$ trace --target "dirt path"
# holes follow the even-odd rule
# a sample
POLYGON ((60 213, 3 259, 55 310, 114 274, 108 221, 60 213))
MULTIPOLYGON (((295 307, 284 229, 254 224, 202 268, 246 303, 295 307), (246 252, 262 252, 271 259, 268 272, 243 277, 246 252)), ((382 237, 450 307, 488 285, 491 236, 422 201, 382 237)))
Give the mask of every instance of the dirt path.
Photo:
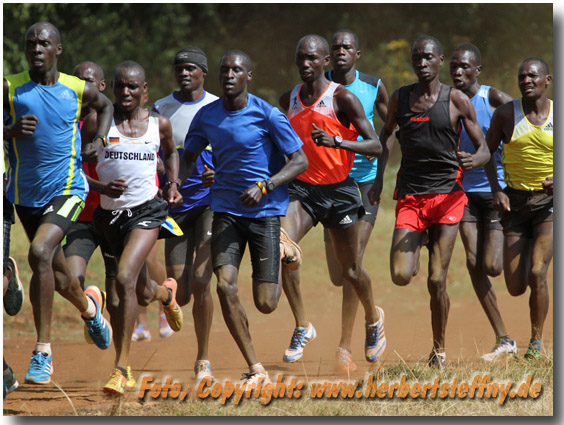
MULTIPOLYGON (((72 414, 73 409, 88 408, 96 409, 103 415, 108 414, 112 403, 101 393, 112 369, 114 352, 112 347, 104 352, 80 340, 81 323, 76 320, 69 320, 70 324, 54 330, 53 354, 55 371, 52 384, 41 386, 23 384, 35 338, 31 335, 22 337, 9 335, 4 341, 4 355, 14 370, 21 385, 4 403, 4 415, 47 415, 72 414)), ((294 326, 287 300, 282 296, 278 310, 269 316, 261 315, 252 305, 248 285, 241 285, 240 290, 249 318, 254 343, 259 358, 273 377, 278 373, 290 376, 316 378, 335 378, 333 368, 340 327, 340 290, 326 283, 303 282, 303 288, 306 299, 310 300, 308 313, 318 332, 318 338, 307 347, 303 361, 287 365, 280 360, 289 341, 294 326)), ((412 288, 397 288, 389 283, 373 282, 377 301, 386 311, 385 327, 388 343, 383 360, 384 366, 400 363, 400 358, 409 363, 425 360, 431 348, 430 315, 426 291, 422 282, 415 282, 412 288)), ((193 363, 196 353, 195 339, 190 305, 184 308, 185 317, 183 331, 167 339, 159 339, 156 324, 151 327, 153 341, 132 343, 131 364, 136 378, 143 372, 152 373, 158 381, 168 375, 189 387, 194 382, 193 363)), ((451 295, 451 311, 447 333, 447 362, 466 361, 478 363, 480 354, 491 348, 494 342, 493 333, 481 308, 474 296, 466 291, 469 295, 451 295)), ((210 358, 214 375, 219 379, 238 379, 246 369, 245 364, 222 319, 217 300, 214 295, 215 311, 210 346, 210 358)), ((500 280, 495 280, 499 305, 510 333, 516 339, 521 353, 526 349, 530 332, 528 309, 528 295, 517 298, 509 297, 500 280)), ((361 378, 370 366, 363 358, 363 337, 362 314, 358 313, 353 340, 353 355, 359 369, 352 376, 361 378)), ((547 348, 552 349, 553 333, 553 312, 552 301, 545 328, 544 339, 547 348)), ((135 403, 137 394, 134 390, 127 397, 135 403)), ((32 319, 27 309, 24 316, 32 319)), ((3 326, 9 327, 9 319, 3 326)))

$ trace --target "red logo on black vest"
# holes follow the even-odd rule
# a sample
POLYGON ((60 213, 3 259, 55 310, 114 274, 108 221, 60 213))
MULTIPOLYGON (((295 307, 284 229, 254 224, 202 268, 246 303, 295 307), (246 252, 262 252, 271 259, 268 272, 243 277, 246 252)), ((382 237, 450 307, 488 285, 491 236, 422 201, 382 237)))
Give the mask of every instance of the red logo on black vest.
POLYGON ((423 122, 430 121, 430 117, 412 117, 409 119, 413 122, 423 122))

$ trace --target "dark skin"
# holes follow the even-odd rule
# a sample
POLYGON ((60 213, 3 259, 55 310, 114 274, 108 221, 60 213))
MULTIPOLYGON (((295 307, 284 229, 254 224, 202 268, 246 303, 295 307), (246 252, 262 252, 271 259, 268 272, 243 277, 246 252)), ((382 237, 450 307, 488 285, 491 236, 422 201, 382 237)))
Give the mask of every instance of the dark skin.
MULTIPOLYGON (((445 332, 450 303, 446 290, 446 276, 459 225, 435 223, 429 229, 429 265, 428 288, 431 298, 432 325, 433 331, 433 349, 442 352, 444 348, 445 332)), ((410 94, 408 107, 415 112, 426 111, 435 104, 440 92, 441 84, 439 78, 439 71, 444 61, 444 55, 440 53, 435 43, 430 40, 423 39, 416 42, 412 48, 412 67, 418 79, 418 83, 410 94)), ((452 89, 450 96, 450 116, 453 129, 462 121, 476 149, 476 153, 458 152, 457 157, 462 169, 466 170, 483 165, 489 161, 490 156, 479 125, 476 120, 475 111, 468 97, 458 89, 452 89)), ((395 229, 390 256, 390 264, 392 279, 395 284, 402 286, 409 284, 412 278, 419 271, 419 255, 424 232, 418 232, 408 229, 395 229)), ((395 90, 390 99, 388 113, 382 133, 385 154, 379 164, 377 180, 383 178, 387 157, 386 151, 391 151, 394 140, 394 132, 397 126, 396 113, 398 109, 399 90, 395 90)), ((380 199, 382 185, 376 182, 370 194, 373 203, 380 199)))
MULTIPOLYGON (((256 365, 258 361, 250 335, 247 317, 238 295, 237 283, 239 270, 237 266, 229 265, 217 267, 214 271, 218 281, 218 294, 224 319, 231 333, 249 366, 256 365)), ((223 104, 228 111, 235 111, 243 109, 247 105, 248 97, 248 84, 252 77, 252 71, 248 58, 238 54, 234 53, 225 55, 220 62, 219 80, 223 95, 223 104)), ((253 296, 256 308, 263 313, 267 314, 272 312, 276 308, 281 293, 279 284, 274 282, 265 282, 253 279, 253 296)), ((307 158, 301 149, 287 156, 288 160, 281 170, 269 179, 277 186, 286 184, 304 171, 307 167, 307 158)), ((257 205, 264 196, 256 184, 245 190, 239 197, 243 205, 250 207, 257 205)), ((184 180, 190 175, 197 157, 195 153, 185 150, 181 162, 180 180, 184 180)), ((210 184, 213 180, 213 170, 208 170, 203 178, 210 184)))
MULTIPOLYGON (((506 336, 507 332, 498 307, 495 292, 487 275, 496 276, 501 273, 503 265, 503 235, 501 229, 489 229, 484 222, 473 222, 467 221, 460 224, 460 233, 465 249, 467 257, 467 266, 474 289, 483 308, 497 337, 506 336)), ((482 70, 482 65, 478 64, 474 52, 460 49, 454 52, 450 60, 450 73, 454 86, 470 98, 476 95, 480 87, 478 77, 482 70)), ((495 88, 491 87, 489 91, 489 103, 492 111, 506 103, 511 101, 511 96, 495 88)), ((495 157, 493 154, 490 161, 486 166, 489 179, 497 180, 496 163, 495 157)))
MULTIPOLYGON (((208 352, 209 338, 213 317, 213 301, 210 289, 210 282, 213 272, 212 267, 209 237, 207 234, 210 228, 203 215, 198 217, 193 231, 181 238, 174 238, 165 240, 165 258, 167 274, 178 281, 177 303, 181 306, 188 304, 192 295, 194 299, 192 313, 197 340, 198 349, 197 360, 208 360, 208 352), (176 257, 171 254, 175 250, 182 250, 186 257, 182 262, 173 262, 176 257)), ((194 102, 202 98, 204 94, 204 83, 206 74, 197 64, 185 62, 174 65, 174 74, 178 89, 175 93, 176 97, 185 102, 194 102)))
MULTIPOLYGON (((127 368, 132 333, 137 315, 137 305, 145 306, 154 301, 165 302, 168 297, 168 290, 150 279, 147 268, 146 261, 157 240, 159 228, 149 229, 135 228, 126 235, 123 252, 116 259, 118 263, 118 271, 115 290, 109 292, 108 308, 111 314, 116 354, 116 367, 127 368), (112 298, 117 295, 118 301, 112 298)), ((146 133, 149 123, 149 111, 143 108, 147 87, 143 70, 134 66, 119 66, 114 73, 113 90, 115 98, 114 120, 120 133, 127 137, 139 137, 146 133)), ((178 155, 172 140, 172 131, 168 118, 158 115, 161 147, 164 155, 164 163, 169 181, 177 180, 178 170, 178 155)), ((169 185, 165 196, 168 203, 173 206, 179 205, 182 200, 175 183, 169 185)), ((93 135, 84 141, 89 144, 93 135)))
MULTIPOLYGON (((342 277, 351 284, 362 303, 365 310, 365 321, 370 324, 378 322, 379 316, 373 301, 370 279, 360 265, 358 225, 357 224, 345 229, 330 229, 329 233, 332 241, 334 252, 338 253, 338 260, 343 270, 342 277)), ((298 43, 295 60, 303 85, 300 91, 300 99, 306 107, 315 103, 330 84, 324 74, 324 67, 330 63, 330 55, 325 45, 317 37, 305 37, 298 43)), ((352 124, 364 140, 361 142, 348 140, 344 140, 340 148, 364 155, 379 157, 382 152, 381 144, 373 128, 366 118, 361 104, 357 97, 340 85, 335 91, 333 99, 333 106, 340 123, 347 128, 352 124)), ((309 322, 306 316, 304 304, 301 296, 299 272, 283 267, 283 286, 294 315, 296 327, 307 327, 309 322)), ((287 214, 282 223, 290 238, 298 243, 313 226, 313 221, 299 201, 290 201, 287 214)), ((336 147, 334 137, 313 124, 311 136, 315 144, 331 149, 336 147)), ((282 109, 288 111, 291 91, 282 94, 279 101, 282 109)))
MULTIPOLYGON (((522 295, 529 286, 532 292, 529 299, 531 325, 531 337, 541 341, 545 319, 548 313, 549 299, 547 280, 548 268, 553 256, 553 221, 544 221, 533 226, 533 235, 532 239, 510 234, 504 236, 504 276, 509 293, 514 296, 522 295)), ((529 122, 534 125, 542 125, 548 118, 550 111, 550 102, 547 96, 547 89, 552 81, 552 76, 548 74, 540 62, 536 61, 528 61, 520 65, 518 76, 518 82, 522 97, 522 102, 524 113, 529 122)), ((509 143, 513 134, 514 124, 513 104, 509 103, 499 108, 495 111, 487 137, 487 145, 492 152, 496 149, 500 142, 509 143)), ((490 180, 494 194, 494 208, 501 212, 510 211, 511 206, 507 196, 496 183, 490 180)), ((548 175, 542 183, 543 190, 549 194, 553 191, 553 177, 548 175)))
MULTIPOLYGON (((28 258, 32 273, 30 285, 30 297, 33 309, 35 325, 39 342, 49 343, 54 290, 56 290, 79 310, 84 313, 88 306, 88 301, 81 288, 78 279, 72 276, 67 266, 63 252, 59 246, 65 235, 61 228, 51 223, 42 223, 35 234, 31 236, 31 244, 28 258)), ((63 51, 57 29, 50 23, 39 23, 29 27, 25 37, 25 52, 31 80, 42 85, 55 85, 60 77, 57 65, 58 58, 63 51)), ((111 123, 113 108, 111 103, 91 82, 84 86, 82 108, 95 110, 97 114, 97 134, 107 134, 111 123)), ((18 118, 13 125, 4 126, 4 139, 18 138, 33 135, 39 123, 35 115, 30 114, 18 118)), ((10 114, 8 82, 4 79, 4 110, 10 114)))
MULTIPOLYGON (((343 286, 342 319, 341 339, 338 346, 351 351, 351 345, 352 331, 359 302, 358 297, 352 285, 342 278, 343 273, 329 236, 329 232, 325 228, 324 233, 326 258, 331 280, 337 286, 343 286)), ((338 32, 333 35, 331 42, 330 51, 333 81, 343 85, 350 85, 356 80, 356 63, 361 57, 361 51, 357 48, 354 36, 347 32, 338 32)), ((359 255, 361 262, 374 226, 368 220, 359 220, 357 224, 358 230, 359 255)), ((384 121, 387 114, 388 96, 384 83, 380 81, 374 107, 380 119, 384 121)), ((375 159, 369 155, 368 159, 375 159)))

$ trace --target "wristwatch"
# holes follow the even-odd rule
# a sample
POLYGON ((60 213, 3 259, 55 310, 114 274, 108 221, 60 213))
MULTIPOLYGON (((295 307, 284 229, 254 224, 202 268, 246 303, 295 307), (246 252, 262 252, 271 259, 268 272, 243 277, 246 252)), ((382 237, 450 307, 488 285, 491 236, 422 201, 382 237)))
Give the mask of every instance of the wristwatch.
POLYGON ((335 149, 336 148, 340 148, 343 142, 343 141, 342 137, 338 136, 334 136, 333 140, 334 140, 335 149))
POLYGON ((263 180, 266 187, 266 189, 268 193, 272 192, 275 188, 275 184, 269 179, 263 180))
POLYGON ((175 183, 177 185, 177 189, 181 189, 180 188, 182 184, 182 183, 180 179, 175 179, 177 180, 167 181, 166 185, 167 189, 169 188, 172 183, 175 183))
POLYGON ((94 143, 96 139, 101 139, 104 147, 107 146, 106 139, 106 137, 102 135, 97 135, 92 139, 92 143, 94 143))

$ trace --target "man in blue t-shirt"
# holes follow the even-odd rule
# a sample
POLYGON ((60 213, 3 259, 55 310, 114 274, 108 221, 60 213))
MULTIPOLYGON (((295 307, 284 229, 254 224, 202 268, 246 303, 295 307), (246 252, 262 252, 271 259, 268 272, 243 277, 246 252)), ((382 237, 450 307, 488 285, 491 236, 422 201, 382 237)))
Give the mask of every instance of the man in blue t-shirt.
MULTIPOLYGON (((468 269, 474 289, 496 335, 496 343, 492 350, 481 357, 484 361, 492 361, 504 355, 517 353, 516 341, 509 338, 498 307, 495 293, 488 276, 499 276, 503 267, 503 237, 500 213, 493 209, 493 197, 484 167, 464 171, 463 184, 468 200, 460 225, 460 233, 466 252, 468 269)), ((476 112, 476 117, 485 137, 489 128, 494 109, 512 100, 511 96, 495 88, 478 84, 478 77, 482 69, 480 51, 472 44, 463 44, 456 48, 450 59, 450 73, 454 86, 466 94, 470 99, 476 112)), ((491 156, 496 166, 496 174, 492 179, 497 179, 501 187, 505 187, 501 162, 501 147, 491 156)), ((460 150, 471 153, 476 151, 463 125, 460 137, 460 150)))
POLYGON ((198 156, 209 144, 213 148, 216 168, 211 191, 211 208, 213 212, 211 251, 213 268, 218 280, 218 292, 223 315, 230 331, 249 366, 249 373, 245 375, 245 381, 251 383, 268 380, 268 374, 257 358, 252 344, 246 315, 237 295, 237 280, 239 265, 248 242, 252 264, 253 295, 256 307, 265 314, 271 313, 276 308, 281 291, 279 286, 280 248, 280 217, 286 214, 289 199, 287 184, 307 168, 307 158, 301 149, 302 143, 292 128, 285 115, 262 99, 248 93, 248 83, 252 78, 251 60, 243 51, 230 50, 222 58, 220 64, 220 81, 223 97, 200 109, 193 120, 186 138, 179 176, 182 182, 188 177, 198 156))
MULTIPOLYGON (((374 126, 374 108, 384 122, 387 114, 388 95, 383 82, 379 78, 359 72, 354 66, 361 55, 358 36, 353 32, 347 29, 341 29, 334 33, 330 47, 332 70, 327 73, 328 79, 341 84, 359 98, 368 121, 374 126)), ((351 346, 352 331, 359 302, 359 299, 352 285, 345 279, 327 229, 324 232, 325 249, 330 278, 334 285, 343 287, 342 316, 341 335, 336 355, 336 370, 345 374, 356 370, 356 366, 352 359, 351 346)), ((376 178, 378 159, 356 153, 352 170, 349 174, 356 182, 360 191, 365 214, 358 219, 358 238, 359 254, 361 262, 374 226, 379 206, 379 201, 371 204, 368 194, 376 178)), ((360 135, 358 140, 363 140, 360 135)))

